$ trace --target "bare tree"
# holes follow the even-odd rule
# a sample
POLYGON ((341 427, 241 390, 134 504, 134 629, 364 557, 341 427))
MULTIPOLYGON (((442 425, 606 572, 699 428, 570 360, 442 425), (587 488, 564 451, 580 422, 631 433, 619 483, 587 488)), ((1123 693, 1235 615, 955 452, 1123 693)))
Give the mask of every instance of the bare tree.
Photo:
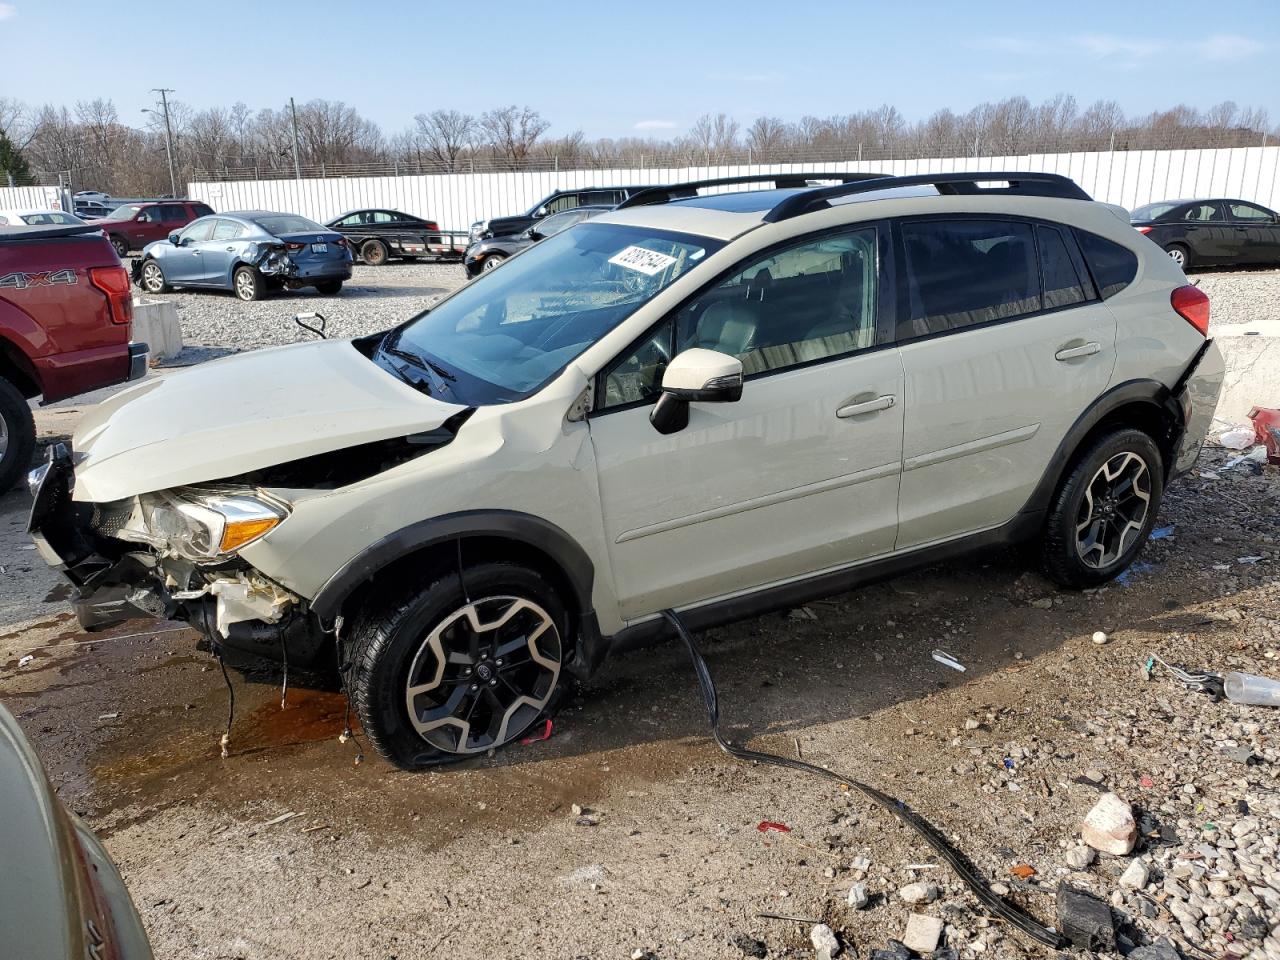
POLYGON ((517 165, 525 161, 538 140, 551 125, 538 112, 528 107, 518 107, 513 105, 486 112, 479 121, 484 138, 493 156, 517 165))
POLYGON ((473 116, 454 110, 437 109, 429 114, 417 114, 415 118, 418 146, 432 159, 440 163, 447 172, 454 172, 459 169, 459 161, 467 150, 475 145, 476 138, 480 131, 479 124, 473 116))
POLYGON ((788 144, 790 132, 787 124, 779 118, 763 116, 755 119, 746 132, 746 144, 752 155, 752 159, 760 160, 778 156, 788 144))
POLYGON ((731 153, 737 147, 737 136, 740 128, 738 122, 724 113, 701 115, 690 128, 690 144, 701 154, 704 162, 710 163, 731 153))

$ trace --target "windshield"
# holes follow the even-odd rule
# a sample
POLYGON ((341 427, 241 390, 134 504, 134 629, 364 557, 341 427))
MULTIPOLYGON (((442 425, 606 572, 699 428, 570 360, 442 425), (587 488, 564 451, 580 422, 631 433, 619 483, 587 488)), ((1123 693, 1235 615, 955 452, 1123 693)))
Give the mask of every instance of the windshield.
POLYGON ((378 360, 402 373, 392 358, 398 355, 416 357, 441 376, 448 374, 446 399, 471 405, 514 401, 530 395, 634 311, 723 245, 722 241, 666 231, 596 222, 577 226, 537 244, 491 273, 485 274, 436 307, 414 318, 385 339, 378 360))
POLYGON ((1161 216, 1174 208, 1177 205, 1173 203, 1153 203, 1135 209, 1131 214, 1131 221, 1153 220, 1161 216))
POLYGON ((112 220, 125 220, 132 219, 142 208, 137 205, 126 205, 117 208, 105 218, 112 220))
POLYGON ((295 215, 280 215, 258 218, 252 221, 274 236, 306 232, 325 232, 327 228, 307 218, 295 215))

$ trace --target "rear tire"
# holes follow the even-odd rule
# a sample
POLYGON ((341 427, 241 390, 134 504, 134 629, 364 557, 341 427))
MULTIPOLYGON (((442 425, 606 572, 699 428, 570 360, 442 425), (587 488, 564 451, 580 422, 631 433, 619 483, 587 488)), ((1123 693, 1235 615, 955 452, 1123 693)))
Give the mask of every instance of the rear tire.
POLYGON ((0 494, 8 492, 30 465, 36 438, 35 424, 30 407, 22 393, 7 380, 0 378, 0 494))
POLYGON ((569 681, 562 667, 569 657, 568 615, 553 586, 537 571, 511 563, 489 562, 465 569, 465 591, 456 571, 443 573, 427 583, 409 583, 370 598, 354 625, 348 684, 364 731, 380 754, 401 769, 414 770, 489 752, 515 740, 554 711, 569 681))
POLYGON ((248 302, 262 299, 265 294, 265 284, 262 276, 255 268, 245 265, 240 265, 233 273, 233 289, 238 299, 248 302))
POLYGON ((327 280, 316 283, 315 287, 318 292, 323 295, 330 296, 338 294, 341 290, 343 286, 343 280, 327 280))
POLYGON ((1168 245, 1165 249, 1170 258, 1185 272, 1191 265, 1193 261, 1191 253, 1188 247, 1183 244, 1177 243, 1173 243, 1168 245))
POLYGON ((126 259, 130 252, 130 246, 127 240, 117 235, 112 235, 110 241, 118 256, 122 260, 126 259))
POLYGON ((1164 469, 1162 453, 1149 435, 1137 429, 1119 428, 1101 436, 1082 454, 1061 484, 1051 503, 1042 546, 1042 564, 1047 575, 1061 586, 1078 589, 1106 583, 1127 568, 1143 549, 1155 523, 1163 491, 1164 469))
POLYGON ((377 240, 368 240, 361 245, 360 252, 361 259, 369 266, 381 266, 387 264, 389 257, 389 250, 385 244, 377 240))

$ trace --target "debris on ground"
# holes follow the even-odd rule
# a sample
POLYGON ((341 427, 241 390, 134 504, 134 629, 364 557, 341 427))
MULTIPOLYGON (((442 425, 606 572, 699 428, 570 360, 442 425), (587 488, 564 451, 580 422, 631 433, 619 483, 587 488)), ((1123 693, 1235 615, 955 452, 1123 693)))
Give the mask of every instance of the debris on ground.
POLYGON ((1164 526, 1154 529, 1149 536, 1149 540, 1160 540, 1172 538, 1174 536, 1176 525, 1169 524, 1164 526))
POLYGON ((931 882, 925 882, 921 881, 905 885, 899 891, 899 896, 904 902, 913 905, 930 903, 938 898, 939 892, 937 885, 931 882))
POLYGON ((1105 645, 1108 641, 1109 638, 1106 632, 1100 630, 1094 632, 1092 635, 1092 642, 1097 645, 1105 645))
POLYGON ((851 885, 847 895, 846 901, 849 906, 857 910, 865 909, 870 903, 870 896, 866 884, 860 882, 856 882, 851 885))
POLYGON ((1147 885, 1150 874, 1150 869, 1147 863, 1140 859, 1134 859, 1121 875, 1119 882, 1122 887, 1137 890, 1143 889, 1147 885))
POLYGON ((1070 848, 1064 857, 1069 868, 1077 872, 1085 871, 1093 862, 1096 856, 1096 852, 1092 847, 1085 845, 1078 845, 1070 848))
POLYGON ((302 815, 300 812, 287 812, 269 820, 262 825, 266 827, 274 826, 288 821, 302 815))
POLYGON ((797 621, 817 621, 818 618, 815 612, 808 606, 796 607, 789 612, 789 619, 797 621))
POLYGON ((1056 896, 1056 905, 1059 930, 1078 948, 1095 951, 1112 951, 1115 946, 1115 933, 1110 907, 1104 902, 1083 889, 1064 882, 1058 885, 1056 896))
POLYGON ((1218 435, 1218 441, 1221 446, 1230 450, 1241 450, 1252 445, 1255 439, 1255 430, 1253 424, 1247 425, 1236 425, 1218 435))
POLYGON ((1114 793, 1105 793, 1085 817, 1081 828, 1082 840, 1095 850, 1117 856, 1125 856, 1133 850, 1137 837, 1137 827, 1131 805, 1114 793))
POLYGON ((731 938, 730 943, 746 957, 762 960, 769 954, 765 943, 746 934, 740 933, 731 938))
POLYGON ((783 822, 767 821, 760 821, 757 825, 757 831, 764 833, 772 831, 782 833, 790 833, 792 829, 783 822))
POLYGON ((1238 704, 1258 706, 1280 706, 1280 680, 1233 671, 1226 674, 1223 679, 1224 692, 1231 701, 1238 704))
POLYGON ((920 954, 930 954, 937 948, 945 926, 942 919, 924 914, 912 913, 908 919, 902 942, 905 947, 920 954))
POLYGON ((816 953, 816 960, 830 960, 841 953, 841 944, 832 928, 826 924, 820 923, 813 926, 810 932, 810 939, 816 953))
POLYGON ((1137 947, 1128 954, 1127 960, 1182 960, 1181 954, 1167 938, 1161 938, 1150 944, 1137 947))
POLYGON ((939 649, 934 649, 931 655, 933 660, 951 669, 961 672, 966 672, 966 667, 950 654, 939 649))
POLYGON ((1249 411, 1248 416, 1254 425, 1255 437, 1256 442, 1265 446, 1268 461, 1273 464, 1280 465, 1280 409, 1254 407, 1249 411))
POLYGON ((29 654, 21 657, 18 662, 18 666, 22 667, 30 663, 35 659, 34 655, 29 654))
POLYGON ((547 718, 541 731, 521 739, 520 744, 526 746, 536 743, 546 741, 551 738, 553 727, 553 722, 551 718, 547 718))

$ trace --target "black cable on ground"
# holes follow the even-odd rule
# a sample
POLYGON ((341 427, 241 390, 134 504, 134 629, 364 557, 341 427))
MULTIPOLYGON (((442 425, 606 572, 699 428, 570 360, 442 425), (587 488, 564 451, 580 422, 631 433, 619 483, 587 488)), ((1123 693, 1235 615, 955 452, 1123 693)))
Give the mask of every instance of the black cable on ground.
POLYGON ((983 905, 995 914, 1036 940, 1052 948, 1063 948, 1067 943, 1062 935, 1042 924, 1020 908, 997 895, 966 856, 954 848, 935 827, 900 801, 871 786, 810 763, 744 748, 726 739, 720 732, 718 698, 709 669, 687 628, 672 610, 663 610, 662 615, 675 629, 684 643, 692 660, 708 713, 712 734, 718 746, 726 753, 739 759, 803 771, 855 789, 878 804, 914 830, 947 862, 983 905))
POLYGON ((220 651, 215 648, 215 652, 220 666, 223 678, 229 692, 229 702, 226 729, 220 741, 221 758, 226 759, 229 755, 230 736, 234 717, 235 703, 235 696, 234 689, 227 670, 224 659, 220 651))

